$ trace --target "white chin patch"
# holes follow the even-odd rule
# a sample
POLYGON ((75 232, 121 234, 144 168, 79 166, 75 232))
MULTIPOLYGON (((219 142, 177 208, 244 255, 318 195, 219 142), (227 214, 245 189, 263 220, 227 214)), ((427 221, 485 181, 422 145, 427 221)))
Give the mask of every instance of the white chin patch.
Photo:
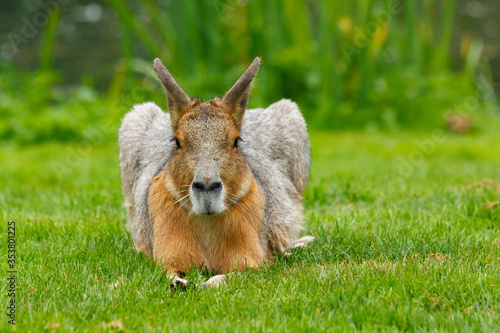
POLYGON ((223 212, 226 208, 224 204, 224 198, 225 194, 223 191, 216 193, 196 193, 190 190, 190 198, 192 205, 192 210, 195 214, 200 215, 214 215, 223 212))

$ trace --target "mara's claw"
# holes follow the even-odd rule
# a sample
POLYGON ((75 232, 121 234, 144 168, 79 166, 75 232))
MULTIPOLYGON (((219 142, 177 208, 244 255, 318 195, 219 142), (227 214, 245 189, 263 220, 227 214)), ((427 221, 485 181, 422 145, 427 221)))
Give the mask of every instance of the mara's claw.
POLYGON ((176 277, 173 278, 170 284, 170 287, 171 289, 176 288, 176 289, 180 288, 184 290, 186 290, 191 284, 193 287, 197 287, 196 286, 194 283, 194 282, 183 279, 176 276, 176 277))

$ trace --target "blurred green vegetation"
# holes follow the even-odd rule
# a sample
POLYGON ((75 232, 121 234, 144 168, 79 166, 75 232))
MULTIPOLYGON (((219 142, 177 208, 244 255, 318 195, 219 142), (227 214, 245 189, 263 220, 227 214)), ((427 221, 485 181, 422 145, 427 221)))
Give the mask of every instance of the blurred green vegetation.
POLYGON ((450 42, 454 24, 455 1, 428 0, 423 2, 386 0, 324 1, 301 0, 289 1, 257 1, 215 0, 158 2, 153 0, 130 1, 106 0, 119 22, 121 54, 114 67, 113 78, 106 91, 97 90, 93 85, 91 72, 83 78, 80 86, 66 86, 60 72, 53 69, 55 43, 61 14, 57 10, 47 21, 40 46, 39 63, 36 72, 24 73, 10 63, 2 61, 0 75, 0 139, 24 143, 33 143, 53 140, 103 142, 115 139, 120 119, 133 104, 152 100, 166 109, 163 94, 152 68, 152 59, 160 56, 187 93, 207 99, 224 94, 255 56, 262 56, 263 62, 249 107, 265 106, 281 98, 288 98, 298 102, 311 128, 324 130, 347 129, 394 130, 408 129, 428 130, 444 126, 443 115, 450 111, 468 115, 474 118, 489 117, 496 113, 497 107, 487 65, 482 59, 483 47, 480 40, 464 38, 461 49, 461 64, 451 65, 450 42))

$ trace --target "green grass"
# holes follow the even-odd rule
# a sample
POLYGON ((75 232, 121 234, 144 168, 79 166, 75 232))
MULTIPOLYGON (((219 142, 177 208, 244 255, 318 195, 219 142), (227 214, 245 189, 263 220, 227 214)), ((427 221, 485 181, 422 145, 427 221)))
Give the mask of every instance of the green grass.
MULTIPOLYGON (((429 136, 414 134, 387 135, 374 133, 312 133, 313 163, 311 179, 305 197, 306 233, 317 238, 311 246, 297 251, 292 256, 230 279, 226 287, 216 290, 192 289, 185 292, 170 290, 168 281, 149 258, 135 253, 126 226, 119 176, 117 146, 112 144, 84 147, 55 143, 19 148, 4 145, 1 149, 2 171, 0 175, 1 238, 2 253, 6 253, 7 220, 17 221, 18 308, 17 331, 41 331, 49 323, 60 323, 58 331, 85 331, 114 330, 106 324, 120 319, 124 331, 308 331, 379 330, 494 331, 500 325, 500 206, 489 210, 483 204, 500 199, 500 182, 480 182, 485 178, 500 181, 500 151, 498 134, 478 133, 464 138, 447 134, 416 163, 409 168, 406 163, 410 156, 416 157, 429 136)), ((1 313, 0 330, 6 330, 6 283, 1 283, 1 313)), ((198 283, 207 278, 197 272, 190 272, 188 277, 198 283)))

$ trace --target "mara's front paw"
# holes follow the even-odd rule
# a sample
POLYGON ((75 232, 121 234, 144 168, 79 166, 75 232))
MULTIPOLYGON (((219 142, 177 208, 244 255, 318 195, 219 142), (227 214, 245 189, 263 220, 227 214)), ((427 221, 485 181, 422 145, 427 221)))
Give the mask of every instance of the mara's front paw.
POLYGON ((226 284, 227 280, 227 279, 226 275, 222 274, 221 275, 217 275, 212 277, 204 283, 203 282, 203 287, 207 288, 208 287, 217 288, 221 286, 226 284))
POLYGON ((315 238, 312 236, 307 236, 303 237, 294 241, 292 248, 298 248, 306 246, 308 243, 312 242, 315 238))
POLYGON ((180 288, 184 290, 185 290, 190 286, 196 287, 195 286, 194 282, 175 276, 173 276, 171 281, 170 286, 171 289, 176 288, 176 289, 180 288))

